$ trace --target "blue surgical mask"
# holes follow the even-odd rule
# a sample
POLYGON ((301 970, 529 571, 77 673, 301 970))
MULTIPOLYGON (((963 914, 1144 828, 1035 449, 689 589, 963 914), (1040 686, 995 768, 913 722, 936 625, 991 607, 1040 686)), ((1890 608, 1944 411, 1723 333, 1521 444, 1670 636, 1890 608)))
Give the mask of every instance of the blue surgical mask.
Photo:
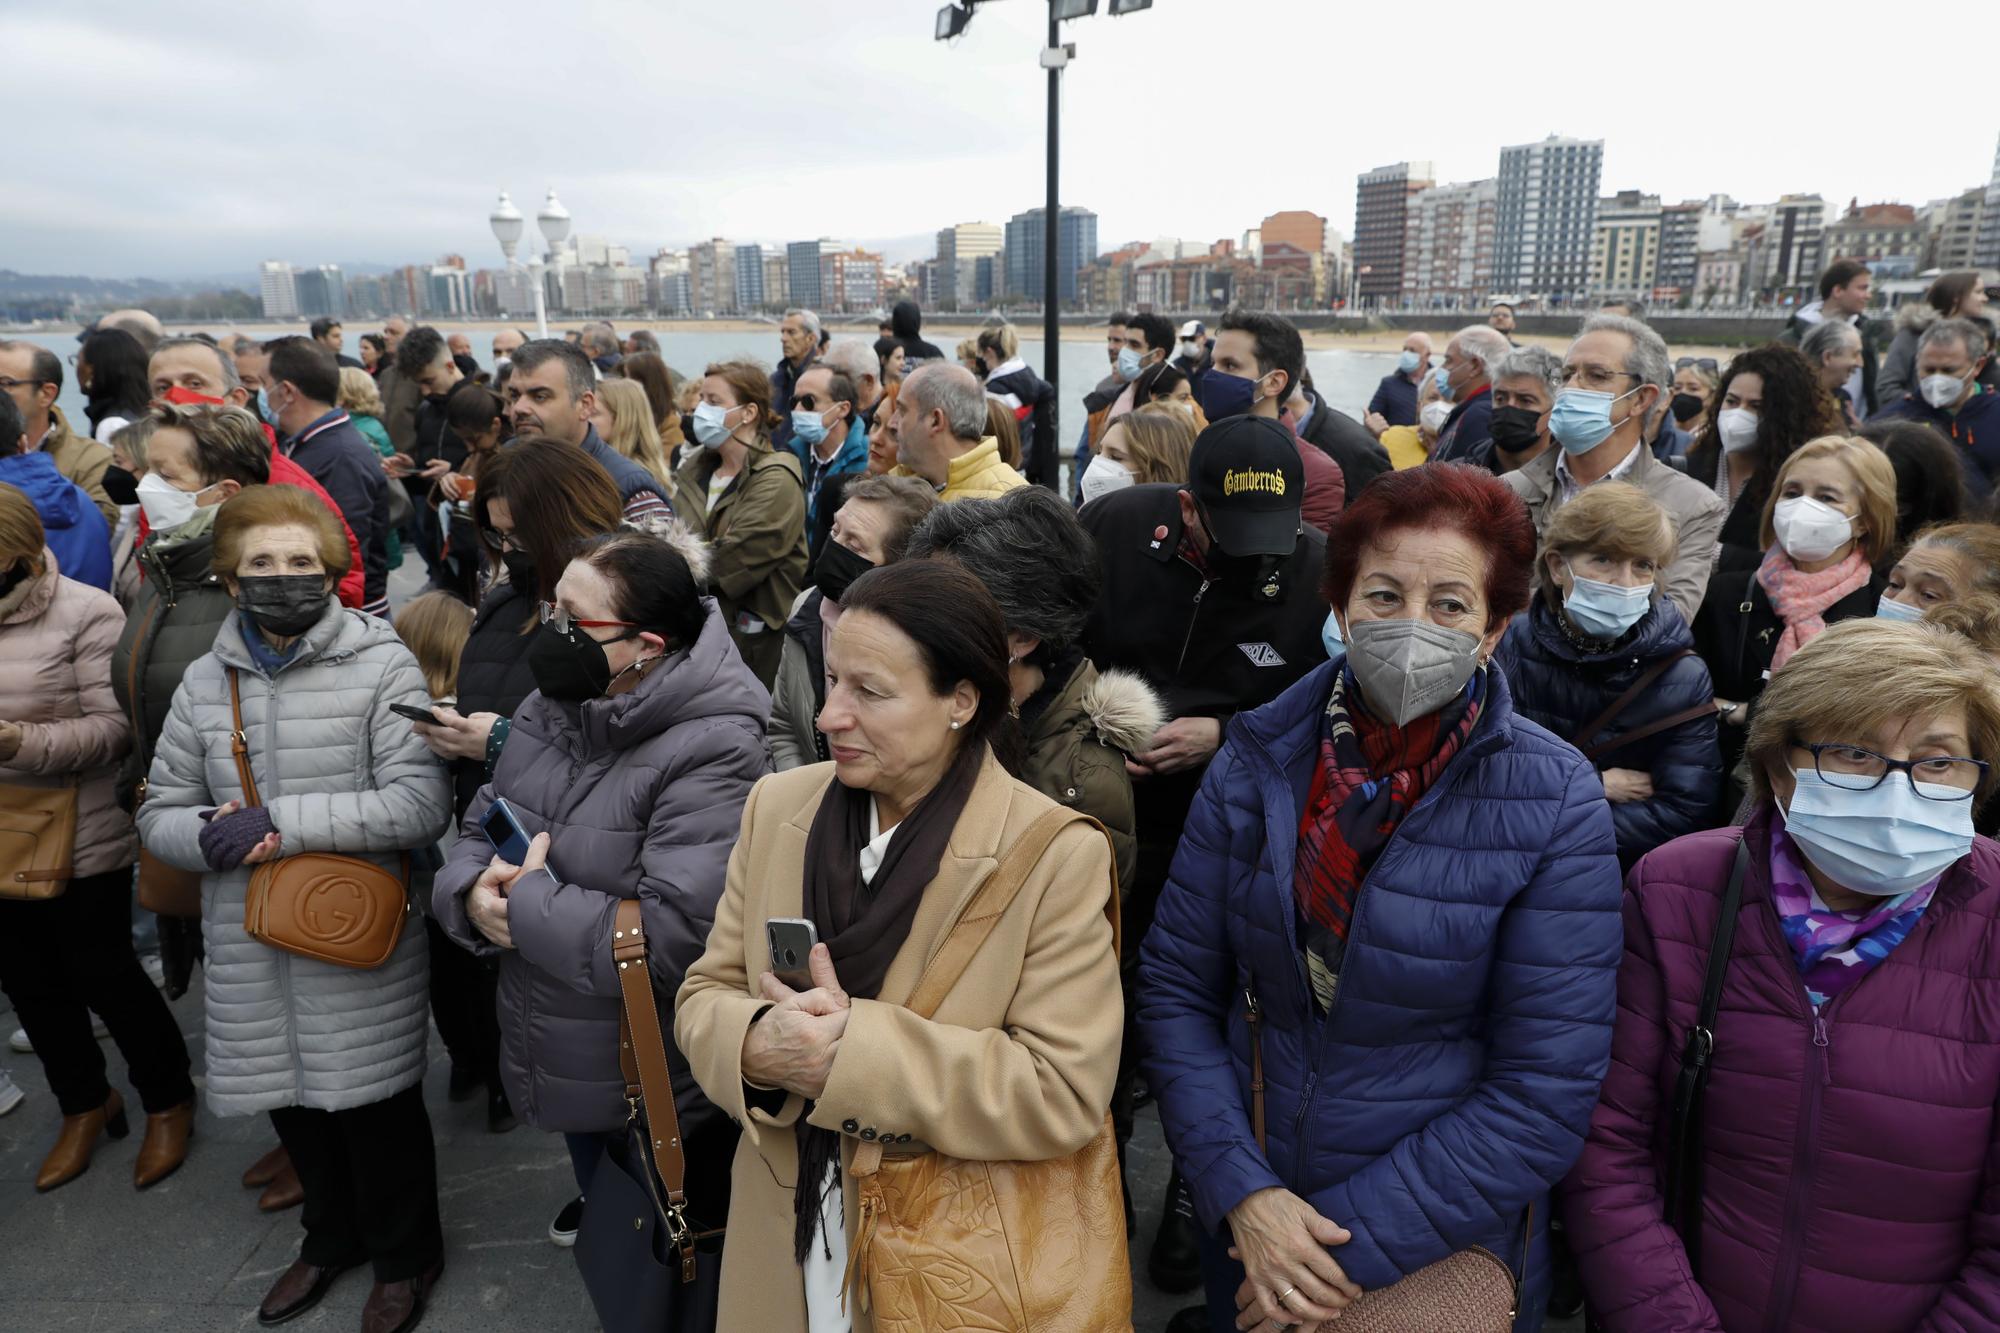
POLYGON ((260 417, 274 429, 281 429, 278 414, 269 404, 268 394, 266 388, 260 387, 257 392, 257 409, 260 417))
POLYGON ((1879 597, 1876 618, 1902 622, 1914 622, 1922 619, 1924 613, 1923 608, 1891 599, 1886 591, 1879 597))
POLYGON ((1129 381, 1137 378, 1143 369, 1141 354, 1128 347, 1120 349, 1116 362, 1117 372, 1120 378, 1129 381))
MULTIPOLYGON (((1892 772, 1871 791, 1856 791, 1831 786, 1811 767, 1794 770, 1795 790, 1783 815, 1786 832, 1815 867, 1844 888, 1875 897, 1890 897, 1906 893, 1936 878, 1968 852, 1974 836, 1972 799, 1930 799, 1917 793, 1904 773, 1892 772)), ((1958 789, 1922 782, 1918 788, 1939 797, 1965 797, 1958 789)))
POLYGON ((1626 587, 1577 576, 1571 567, 1572 586, 1564 598, 1564 610, 1574 625, 1587 636, 1600 641, 1617 641, 1643 618, 1652 605, 1653 584, 1626 587))
POLYGON ((1449 372, 1445 367, 1439 366, 1433 372, 1433 378, 1439 397, 1444 401, 1449 402, 1454 401, 1454 394, 1449 381, 1449 372))
POLYGON ((1418 353, 1406 349, 1400 356, 1398 362, 1398 372, 1407 375, 1417 370, 1421 364, 1422 359, 1418 353))
POLYGON ((1558 391, 1549 421, 1550 432, 1565 451, 1571 454, 1585 453, 1603 443, 1622 423, 1613 423, 1609 417, 1612 405, 1637 389, 1618 396, 1607 392, 1567 388, 1558 391))
POLYGON ((811 446, 817 446, 825 440, 828 433, 820 413, 804 409, 795 409, 791 416, 794 437, 811 446))
POLYGON ((700 403, 692 413, 694 432, 698 443, 707 448, 718 448, 727 440, 731 433, 726 421, 730 409, 707 403, 700 403))
POLYGON ((1247 377, 1228 374, 1212 368, 1200 378, 1198 389, 1201 406, 1205 415, 1210 423, 1245 413, 1254 405, 1256 394, 1256 381, 1247 377))
POLYGON ((1346 653, 1346 647, 1336 612, 1329 611, 1322 628, 1321 636, 1322 642, 1329 659, 1337 659, 1346 653))

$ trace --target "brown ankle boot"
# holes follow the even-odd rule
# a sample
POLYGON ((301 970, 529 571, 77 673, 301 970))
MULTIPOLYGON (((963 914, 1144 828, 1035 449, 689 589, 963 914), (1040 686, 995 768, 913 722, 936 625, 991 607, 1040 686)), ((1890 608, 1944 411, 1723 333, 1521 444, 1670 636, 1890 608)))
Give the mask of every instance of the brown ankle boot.
POLYGON ((135 1188, 143 1190, 163 1180, 177 1170, 185 1160, 194 1125, 194 1103, 190 1101, 165 1112, 147 1115, 144 1135, 134 1167, 133 1177, 135 1188))
POLYGON ((242 1174, 241 1182, 244 1187, 261 1189, 266 1186, 282 1171, 289 1166, 289 1158, 286 1150, 281 1144, 265 1153, 242 1174))
POLYGON ((100 1137, 107 1133, 114 1139, 123 1139, 129 1132, 129 1124, 120 1094, 114 1088, 102 1107, 84 1114, 63 1116, 58 1140, 45 1159, 36 1180, 37 1192, 48 1192, 75 1179, 87 1169, 100 1137))

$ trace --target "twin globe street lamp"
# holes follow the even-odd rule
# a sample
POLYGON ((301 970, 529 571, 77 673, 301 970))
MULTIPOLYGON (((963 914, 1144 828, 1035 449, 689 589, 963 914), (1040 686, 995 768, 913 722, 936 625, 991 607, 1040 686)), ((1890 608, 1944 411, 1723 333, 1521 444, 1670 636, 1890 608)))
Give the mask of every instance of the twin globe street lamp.
MULTIPOLYGON (((516 254, 526 221, 504 189, 489 217, 491 229, 503 252, 510 275, 521 271, 516 254)), ((543 206, 537 216, 537 225, 552 255, 568 237, 572 217, 557 198, 554 189, 550 188, 543 206)), ((532 250, 526 269, 532 285, 538 338, 546 338, 548 334, 543 256, 532 250)))

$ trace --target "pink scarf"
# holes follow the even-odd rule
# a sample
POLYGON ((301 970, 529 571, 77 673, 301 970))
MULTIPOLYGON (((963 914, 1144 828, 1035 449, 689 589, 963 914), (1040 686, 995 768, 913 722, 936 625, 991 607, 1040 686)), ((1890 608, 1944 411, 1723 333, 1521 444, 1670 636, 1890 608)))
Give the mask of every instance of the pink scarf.
POLYGON ((1844 560, 1815 574, 1800 571, 1782 548, 1774 545, 1766 554, 1755 576, 1785 627, 1776 645, 1770 669, 1780 669, 1793 653, 1827 628, 1822 616, 1825 610, 1868 583, 1871 569, 1857 545, 1844 560))

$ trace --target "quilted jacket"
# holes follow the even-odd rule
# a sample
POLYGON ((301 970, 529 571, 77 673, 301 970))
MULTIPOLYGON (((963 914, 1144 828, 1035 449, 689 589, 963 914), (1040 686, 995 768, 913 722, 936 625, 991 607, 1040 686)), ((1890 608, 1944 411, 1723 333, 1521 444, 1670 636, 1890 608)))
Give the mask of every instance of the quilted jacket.
POLYGON ((1725 828, 1684 837, 1639 861, 1624 897, 1625 947, 1611 1066, 1582 1157, 1563 1189, 1564 1218, 1591 1300, 1606 1333, 1963 1333, 2000 1328, 2000 932, 2000 847, 1982 837, 1947 872, 1918 925, 1880 964, 1814 1016, 1772 902, 1768 856, 1773 809, 1767 804, 1744 829, 1725 828), (1686 1036, 1696 1016, 1716 919, 1739 837, 1752 846, 1703 1110, 1704 1182, 1699 1282, 1691 1275, 1684 1243, 1663 1219, 1660 1179, 1663 1143, 1686 1036))
MULTIPOLYGON (((770 771, 763 729, 770 699, 734 650, 720 607, 709 599, 702 632, 691 647, 653 668, 627 693, 566 705, 534 692, 521 705, 493 776, 465 814, 461 837, 435 881, 432 908, 449 936, 478 955, 500 957, 501 1074, 516 1114, 541 1129, 580 1132, 614 1130, 627 1116, 617 1046, 620 989, 609 949, 618 901, 638 897, 657 989, 670 998, 704 947, 751 785, 770 771), (509 923, 515 949, 501 951, 470 925, 464 898, 494 853, 477 823, 496 795, 506 799, 529 834, 550 833, 549 874, 522 876, 509 892, 509 923)), ((686 1134, 715 1117, 677 1053, 670 1053, 686 1134)))
POLYGON ((1619 885, 1612 824, 1597 776, 1576 751, 1514 712, 1503 671, 1489 671, 1486 704, 1470 738, 1382 849, 1359 894, 1333 1011, 1317 1017, 1298 940, 1293 872, 1300 812, 1318 756, 1319 718, 1342 658, 1316 669, 1269 705, 1237 717, 1205 778, 1142 952, 1137 1016, 1163 1125, 1203 1226, 1212 1230, 1250 1192, 1284 1186, 1353 1234, 1332 1256, 1364 1290, 1380 1287, 1475 1244, 1518 1263, 1524 1209, 1536 1204, 1534 1242, 1520 1328, 1536 1328, 1546 1295, 1545 1197, 1576 1159, 1608 1063, 1619 947, 1619 885), (1268 1154, 1251 1132, 1245 991, 1255 992, 1263 1011, 1268 1154))
MULTIPOLYGON (((1711 700, 1714 693, 1707 667, 1697 655, 1679 658, 1593 738, 1578 737, 1646 670, 1665 657, 1693 649, 1693 636, 1676 605, 1660 597, 1626 639, 1609 651, 1585 652, 1563 631, 1560 612, 1539 594, 1528 611, 1514 619, 1495 654, 1507 673, 1517 712, 1562 738, 1584 745, 1609 741, 1711 700)), ((1621 862, 1627 866, 1651 849, 1706 825, 1722 780, 1716 718, 1711 713, 1603 753, 1596 767, 1638 770, 1650 775, 1655 795, 1646 800, 1610 803, 1621 862)))
MULTIPOLYGON (((291 659, 270 675, 252 661, 234 611, 221 623, 211 653, 192 663, 176 692, 149 771, 150 793, 137 815, 142 841, 158 858, 186 870, 207 870, 199 846, 200 812, 243 795, 231 749, 231 707, 225 667, 238 669, 252 771, 287 856, 309 851, 364 856, 393 871, 400 853, 429 846, 449 825, 449 790, 443 767, 390 705, 430 706, 419 666, 387 621, 330 603, 319 621, 301 638, 291 659)), ((219 1115, 247 1115, 289 1105, 334 1111, 375 1103, 419 1081, 424 1069, 428 1019, 426 935, 412 916, 390 960, 367 972, 305 959, 252 940, 243 928, 245 894, 254 866, 203 875, 202 925, 206 954, 206 1102, 219 1115)))

